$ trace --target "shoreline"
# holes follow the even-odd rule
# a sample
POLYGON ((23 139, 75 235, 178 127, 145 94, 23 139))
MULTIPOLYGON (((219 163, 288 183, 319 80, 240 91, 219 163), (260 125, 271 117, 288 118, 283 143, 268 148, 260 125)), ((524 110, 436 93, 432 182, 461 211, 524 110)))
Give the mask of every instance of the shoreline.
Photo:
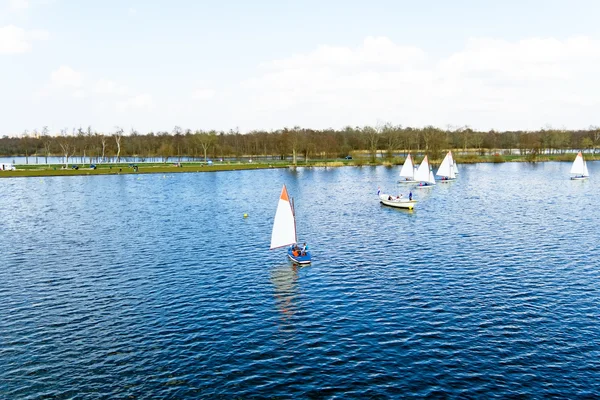
MULTIPOLYGON (((108 164, 99 164, 95 170, 84 166, 78 169, 64 169, 62 165, 53 164, 49 165, 44 164, 41 168, 36 165, 16 165, 17 169, 13 171, 0 171, 0 178, 37 177, 68 176, 117 175, 129 174, 194 173, 281 168, 295 168, 291 162, 218 164, 207 165, 202 163, 193 162, 187 163, 183 161, 180 165, 156 163, 147 164, 139 163, 137 171, 131 167, 132 163, 108 164)), ((472 156, 456 158, 458 164, 524 162, 538 163, 543 162, 573 162, 572 154, 551 155, 539 156, 534 160, 526 156, 472 156)), ((404 160, 397 158, 392 160, 378 159, 376 163, 360 158, 349 160, 338 160, 299 162, 295 167, 341 167, 348 166, 359 167, 380 166, 393 167, 402 165, 404 160)), ((587 161, 594 161, 600 158, 587 156, 587 161)), ((442 160, 434 160, 431 165, 438 165, 442 160)))

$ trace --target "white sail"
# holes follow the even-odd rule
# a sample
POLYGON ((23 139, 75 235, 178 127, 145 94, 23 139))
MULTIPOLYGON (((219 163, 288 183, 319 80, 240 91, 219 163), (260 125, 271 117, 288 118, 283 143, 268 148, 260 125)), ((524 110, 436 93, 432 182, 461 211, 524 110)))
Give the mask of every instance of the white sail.
POLYGON ((429 180, 427 182, 434 185, 436 184, 435 179, 433 173, 433 172, 434 171, 430 170, 429 175, 429 180))
POLYGON ((430 168, 427 155, 425 157, 418 168, 414 176, 414 180, 421 182, 429 182, 430 180, 430 168))
POLYGON ((284 185, 280 196, 274 220, 271 241, 271 249, 287 246, 297 242, 295 222, 295 218, 294 215, 286 187, 284 185))
POLYGON ((413 163, 412 158, 410 154, 409 153, 401 169, 400 174, 401 177, 407 178, 411 180, 414 180, 415 170, 413 163))
POLYGON ((578 176, 588 176, 587 165, 586 165, 581 152, 579 152, 576 157, 572 165, 570 172, 571 174, 575 174, 578 176))
POLYGON ((449 151, 444 158, 437 172, 436 173, 437 176, 440 176, 445 177, 449 179, 453 179, 457 177, 456 176, 454 170, 454 163, 451 151, 449 151))
POLYGON ((453 164, 454 174, 457 175, 459 174, 459 172, 457 164, 455 160, 453 158, 453 164))
POLYGON ((583 176, 588 177, 589 177, 589 174, 587 166, 587 163, 584 159, 584 163, 583 176))

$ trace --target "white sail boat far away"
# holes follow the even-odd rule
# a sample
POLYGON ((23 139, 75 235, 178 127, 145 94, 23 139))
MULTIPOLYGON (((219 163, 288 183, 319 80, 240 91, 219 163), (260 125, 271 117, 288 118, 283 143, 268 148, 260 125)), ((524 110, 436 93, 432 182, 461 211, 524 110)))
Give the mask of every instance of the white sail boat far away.
POLYGON ((428 156, 426 155, 418 168, 414 178, 414 180, 420 183, 416 186, 420 188, 425 187, 430 187, 435 185, 435 181, 432 170, 431 171, 430 165, 428 161, 428 156))
POLYGON ((577 155, 572 165, 570 173, 575 175, 570 177, 573 180, 579 180, 588 179, 589 175, 587 164, 582 155, 581 150, 577 155))
POLYGON ((416 183, 414 176, 415 176, 415 167, 412 158, 410 154, 408 154, 406 159, 401 169, 400 174, 401 180, 400 178, 399 183, 416 183))
POLYGON ((270 249, 273 249, 287 246, 288 257, 294 262, 298 264, 309 264, 311 261, 311 256, 305 243, 302 247, 298 247, 297 240, 295 214, 293 205, 293 201, 289 196, 285 185, 283 185, 278 204, 273 224, 270 249))
POLYGON ((436 175, 441 177, 442 182, 445 182, 456 179, 455 166, 451 151, 448 151, 441 164, 436 174, 436 175))

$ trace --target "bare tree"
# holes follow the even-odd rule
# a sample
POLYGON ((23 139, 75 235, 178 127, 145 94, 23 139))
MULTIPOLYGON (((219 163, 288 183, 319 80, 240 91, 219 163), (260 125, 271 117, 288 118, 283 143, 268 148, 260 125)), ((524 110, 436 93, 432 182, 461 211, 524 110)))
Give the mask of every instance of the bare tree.
POLYGON ((48 163, 48 156, 49 156, 52 143, 52 140, 49 135, 49 130, 47 126, 44 126, 42 130, 42 138, 44 150, 45 162, 46 166, 48 163))
POLYGON ((120 162, 121 144, 121 138, 122 140, 124 130, 120 127, 117 126, 116 129, 114 136, 117 147, 116 162, 118 163, 120 162))
POLYGON ((371 158, 371 162, 375 162, 379 139, 379 132, 375 129, 366 125, 363 129, 363 133, 367 135, 366 136, 368 141, 368 145, 371 158))
POLYGON ((207 155, 208 149, 216 143, 217 139, 216 132, 214 131, 206 132, 200 131, 196 131, 196 139, 203 151, 204 157, 204 161, 207 162, 207 155))
POLYGON ((26 164, 28 164, 29 146, 30 139, 29 132, 28 130, 25 130, 22 135, 22 139, 21 142, 23 146, 25 152, 26 164))
POLYGON ((65 159, 65 168, 68 168, 68 164, 69 156, 73 154, 74 148, 71 142, 71 139, 68 134, 68 129, 64 128, 66 129, 61 129, 61 136, 58 141, 64 155, 65 159))
POLYGON ((107 137, 103 134, 101 134, 100 137, 102 147, 102 151, 101 158, 102 162, 105 162, 106 149, 107 145, 107 137))

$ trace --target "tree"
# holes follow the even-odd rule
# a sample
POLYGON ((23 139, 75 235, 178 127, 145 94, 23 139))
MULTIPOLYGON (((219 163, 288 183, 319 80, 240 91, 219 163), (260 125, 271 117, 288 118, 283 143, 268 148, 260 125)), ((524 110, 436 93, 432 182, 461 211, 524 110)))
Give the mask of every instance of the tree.
POLYGON ((581 142, 581 147, 585 149, 591 149, 594 145, 594 144, 592 139, 588 137, 584 137, 581 142))
POLYGON ((42 140, 44 149, 45 163, 47 166, 48 162, 48 157, 50 153, 52 143, 52 139, 49 135, 49 130, 47 126, 44 126, 42 130, 42 140))
POLYGON ((104 134, 100 134, 100 139, 102 147, 102 153, 101 158, 102 162, 105 162, 106 149, 107 145, 107 138, 104 134))
POLYGON ((173 156, 174 152, 174 148, 172 144, 167 142, 163 142, 158 150, 158 154, 163 158, 163 162, 166 163, 169 158, 173 156))
POLYGON ((30 137, 28 130, 25 130, 22 135, 22 139, 21 142, 22 146, 24 149, 26 160, 26 164, 28 164, 28 161, 30 137))
POLYGON ((68 135, 68 128, 67 130, 66 128, 61 130, 61 136, 60 136, 58 141, 64 155, 65 163, 65 168, 68 168, 68 161, 70 156, 74 151, 74 147, 71 139, 68 135))
POLYGON ((208 151, 210 147, 212 147, 217 141, 217 136, 215 130, 209 132, 197 131, 195 133, 195 138, 197 142, 203 150, 204 160, 206 162, 208 161, 207 156, 208 151))
POLYGON ((121 128, 117 126, 116 129, 114 136, 117 147, 116 162, 118 163, 120 162, 121 144, 121 138, 122 140, 124 130, 121 128))
POLYGON ((371 162, 375 162, 376 158, 377 149, 378 149, 379 138, 379 134, 377 130, 369 126, 365 126, 362 130, 367 139, 369 154, 370 152, 371 162))

